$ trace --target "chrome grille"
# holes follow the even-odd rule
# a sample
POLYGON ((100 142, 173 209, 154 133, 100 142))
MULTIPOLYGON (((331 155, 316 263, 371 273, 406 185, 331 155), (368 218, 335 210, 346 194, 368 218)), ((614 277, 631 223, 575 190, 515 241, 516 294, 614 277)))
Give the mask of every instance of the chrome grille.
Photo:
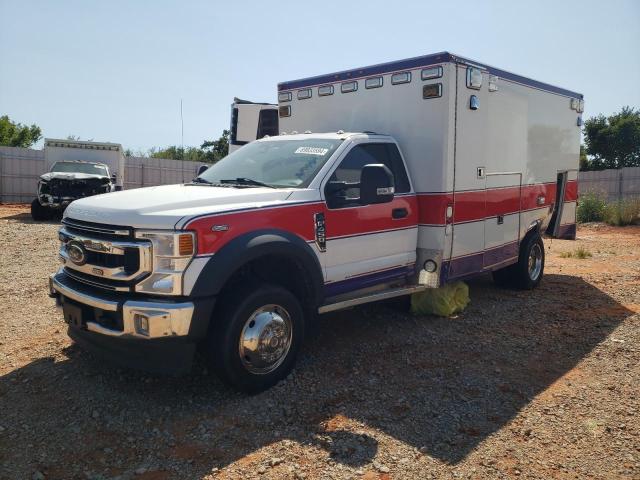
MULTIPOLYGON (((99 227, 92 223, 90 234, 86 225, 82 225, 83 231, 88 233, 77 233, 81 229, 70 224, 69 220, 65 219, 64 225, 59 232, 59 237, 61 244, 59 255, 66 273, 75 280, 93 286, 115 291, 131 291, 134 284, 150 274, 152 270, 152 245, 150 241, 130 240, 123 236, 117 239, 113 238, 119 232, 108 226, 104 228, 99 227)), ((128 229, 122 227, 122 231, 129 233, 128 229)))
POLYGON ((70 229, 79 233, 98 234, 104 235, 127 236, 132 236, 132 229, 127 227, 106 225, 90 222, 81 221, 68 218, 64 218, 61 223, 70 229))

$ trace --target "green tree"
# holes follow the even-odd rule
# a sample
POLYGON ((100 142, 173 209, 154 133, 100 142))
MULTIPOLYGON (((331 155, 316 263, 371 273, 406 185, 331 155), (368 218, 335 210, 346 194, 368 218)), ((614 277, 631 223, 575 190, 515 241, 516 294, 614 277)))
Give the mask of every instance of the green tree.
POLYGON ((161 149, 154 147, 148 150, 145 155, 141 154, 137 156, 146 156, 154 158, 160 158, 182 160, 193 161, 205 163, 214 163, 228 154, 228 148, 229 130, 224 130, 221 136, 216 140, 205 140, 200 147, 188 147, 170 146, 161 149))
POLYGON ((590 162, 586 154, 586 149, 584 145, 580 145, 579 169, 578 170, 583 171, 591 170, 590 162))
POLYGON ((635 166, 640 166, 640 111, 626 105, 620 112, 607 117, 601 114, 586 121, 584 129, 586 152, 591 158, 587 162, 590 170, 613 169, 635 166))
POLYGON ((42 133, 40 128, 34 124, 30 126, 24 125, 11 121, 7 115, 0 116, 0 145, 5 146, 28 148, 42 138, 42 133))
POLYGON ((149 150, 149 156, 153 158, 160 158, 191 161, 202 162, 209 162, 209 161, 205 152, 199 148, 195 147, 188 147, 170 146, 163 149, 159 149, 153 148, 149 150))
POLYGON ((230 131, 225 129, 221 135, 218 140, 209 141, 205 140, 202 144, 200 148, 204 151, 208 153, 212 163, 213 163, 228 155, 229 147, 229 139, 230 131))

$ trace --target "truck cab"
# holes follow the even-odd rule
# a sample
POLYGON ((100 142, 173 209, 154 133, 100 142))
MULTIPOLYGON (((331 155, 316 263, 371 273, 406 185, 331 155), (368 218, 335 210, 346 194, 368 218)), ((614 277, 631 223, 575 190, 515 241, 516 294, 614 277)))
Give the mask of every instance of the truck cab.
POLYGON ((575 236, 575 179, 579 150, 579 94, 519 77, 509 79, 507 73, 445 53, 279 84, 279 134, 249 142, 209 168, 190 183, 116 192, 75 201, 66 209, 59 234, 61 269, 50 277, 50 292, 63 312, 70 336, 83 346, 118 363, 154 371, 185 372, 198 348, 221 379, 241 391, 256 392, 274 385, 291 371, 304 339, 319 314, 414 293, 476 275, 492 274, 498 284, 525 289, 535 288, 544 276, 544 235, 575 236), (352 128, 332 129, 337 121, 352 128))

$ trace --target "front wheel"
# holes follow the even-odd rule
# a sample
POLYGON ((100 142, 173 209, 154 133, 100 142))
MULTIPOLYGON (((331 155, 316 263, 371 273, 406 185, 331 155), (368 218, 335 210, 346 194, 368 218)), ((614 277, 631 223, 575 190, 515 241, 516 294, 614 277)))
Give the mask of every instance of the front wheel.
POLYGON ((31 216, 34 221, 43 221, 50 220, 53 215, 49 208, 41 205, 38 199, 34 199, 31 204, 31 216))
POLYGON ((304 336, 304 318, 302 309, 298 300, 291 292, 277 285, 260 284, 239 289, 224 299, 214 315, 212 327, 209 332, 206 348, 206 355, 212 368, 224 382, 239 390, 249 393, 255 393, 269 388, 288 375, 293 367, 304 336))

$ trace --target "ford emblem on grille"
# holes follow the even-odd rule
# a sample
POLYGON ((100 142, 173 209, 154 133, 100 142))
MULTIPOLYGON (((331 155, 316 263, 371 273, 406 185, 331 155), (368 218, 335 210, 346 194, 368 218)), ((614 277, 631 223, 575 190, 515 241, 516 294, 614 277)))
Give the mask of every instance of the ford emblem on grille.
POLYGON ((84 265, 87 260, 86 256, 86 252, 84 248, 81 243, 74 241, 69 241, 66 246, 66 251, 69 258, 74 264, 79 265, 84 265))

